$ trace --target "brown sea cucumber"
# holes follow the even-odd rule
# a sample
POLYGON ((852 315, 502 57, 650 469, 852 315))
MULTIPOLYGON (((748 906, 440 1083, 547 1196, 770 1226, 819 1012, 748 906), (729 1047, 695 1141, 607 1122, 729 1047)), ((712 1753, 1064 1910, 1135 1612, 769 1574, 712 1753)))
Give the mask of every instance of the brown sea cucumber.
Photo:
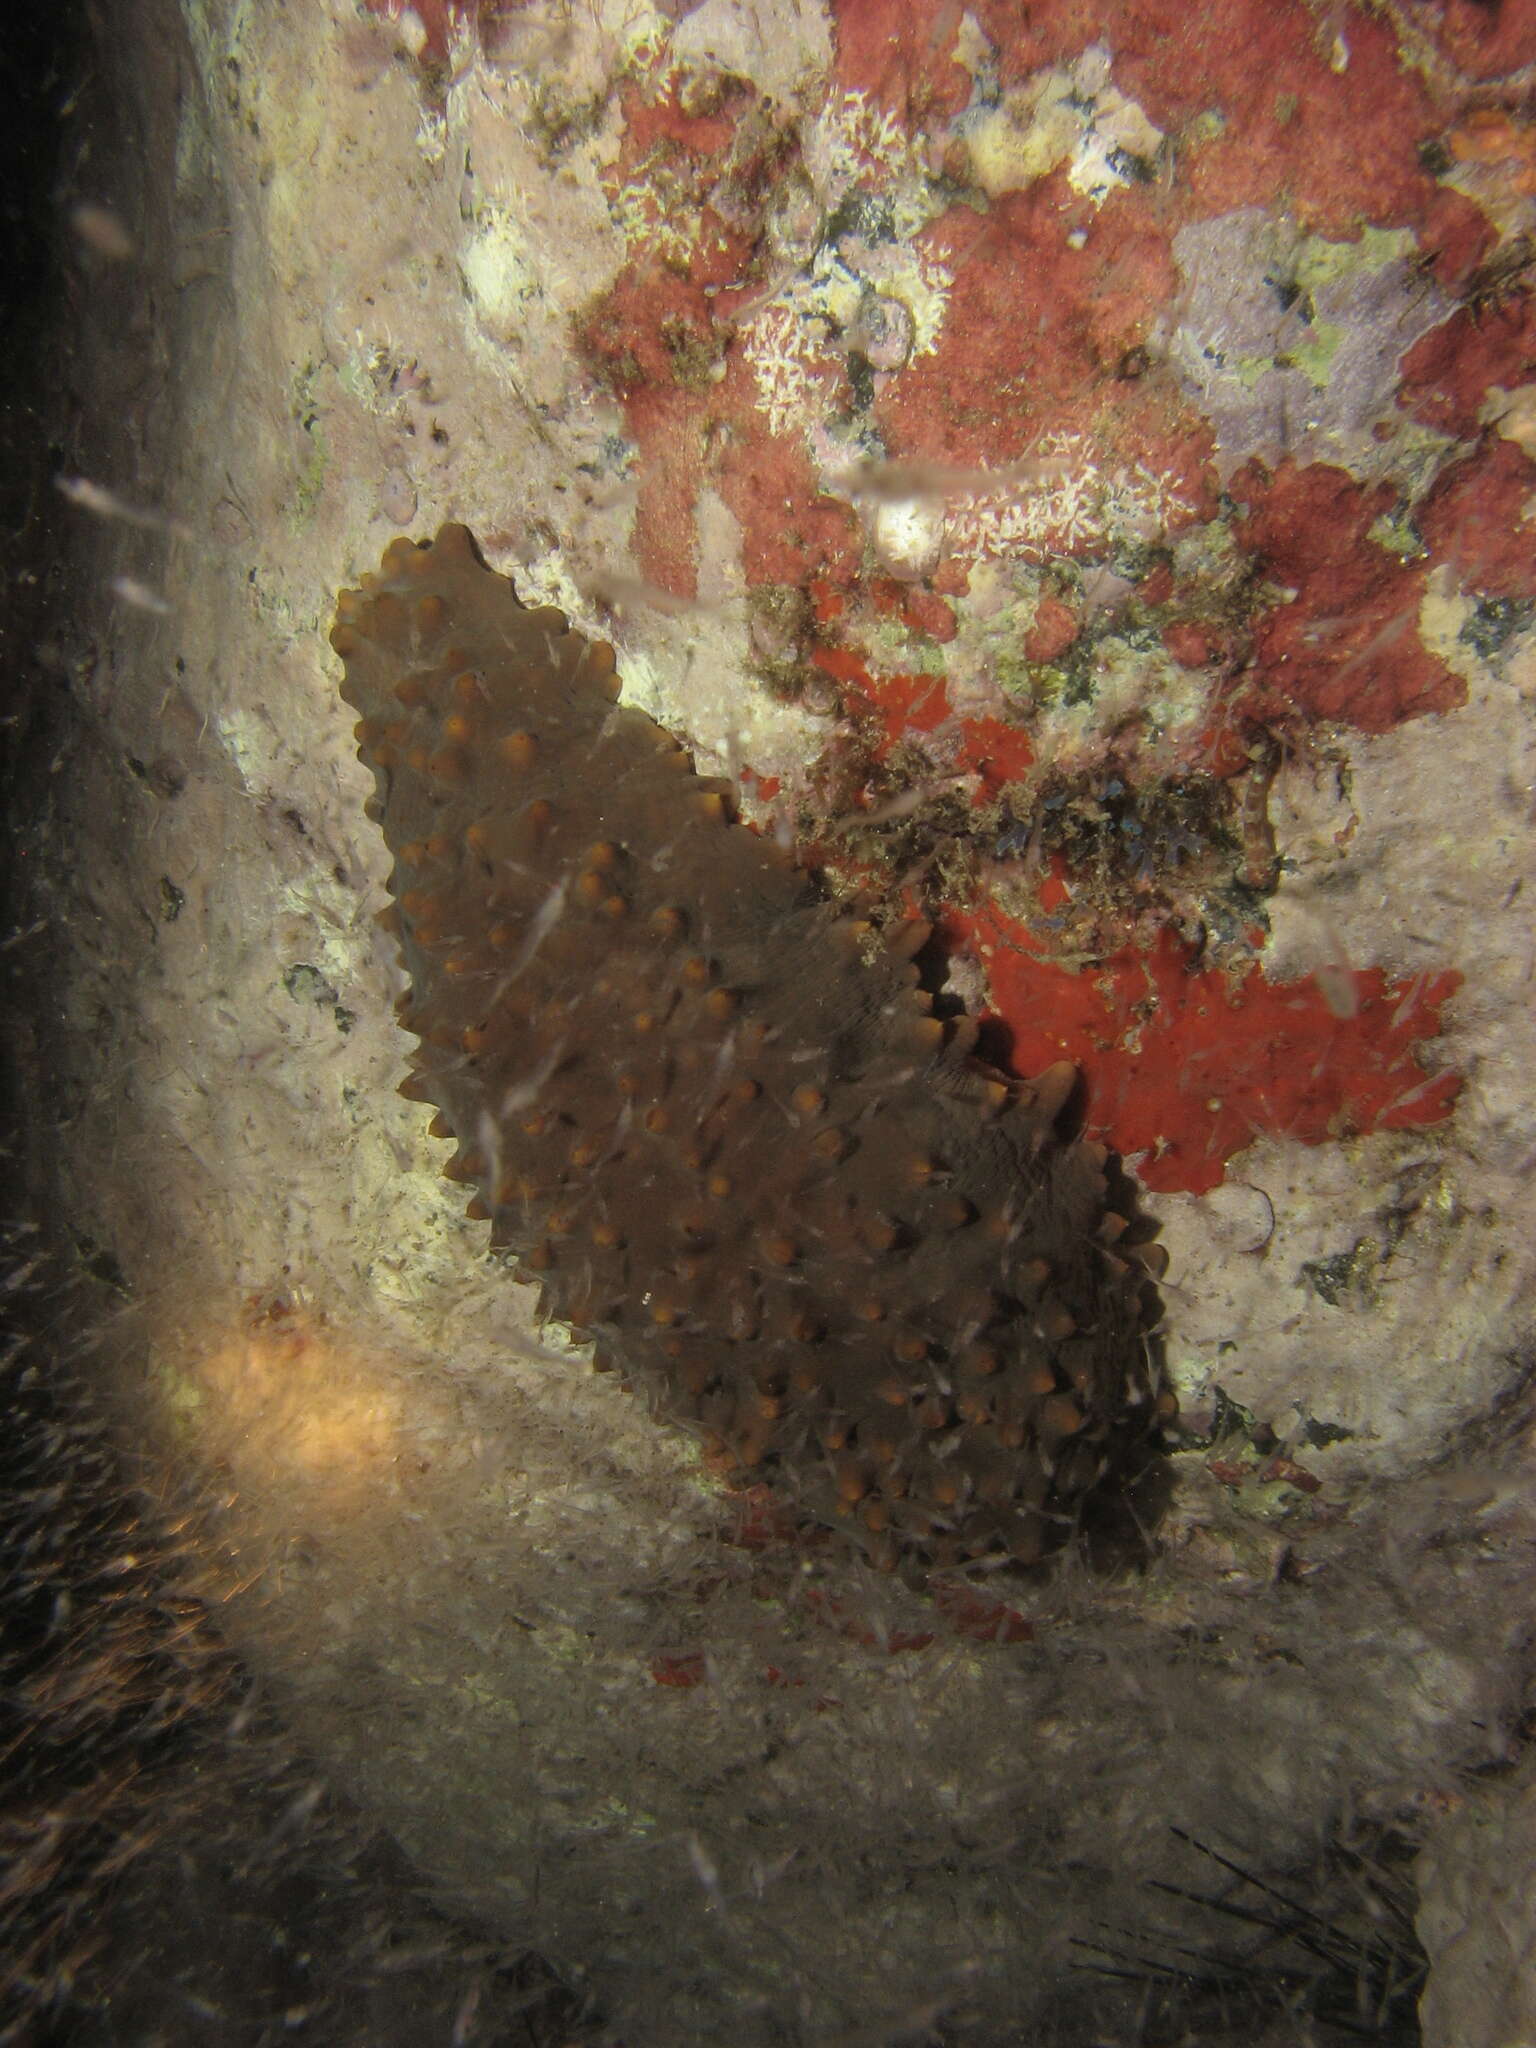
POLYGON ((399 1016, 420 1041, 403 1094, 438 1107, 433 1131, 458 1141, 446 1173, 477 1190, 469 1210, 541 1285, 546 1310, 594 1338, 598 1360, 649 1386, 737 1478, 765 1479, 806 1518, 854 1533, 878 1563, 916 1567, 982 1558, 1033 1561, 1077 1522, 1086 1499, 1138 1467, 1167 1407, 1150 1339, 1161 1259, 1134 1218, 1130 1183, 1103 1149, 1060 1134, 1072 1068, 1021 1084, 977 1061, 973 1019, 937 1019, 911 960, 927 928, 908 924, 889 940, 829 904, 791 857, 733 819, 729 785, 695 775, 688 752, 641 710, 621 704, 612 649, 576 634, 557 610, 525 608, 460 525, 445 525, 434 543, 392 542, 378 573, 340 596, 332 637, 393 866, 389 912, 410 983, 399 1016))

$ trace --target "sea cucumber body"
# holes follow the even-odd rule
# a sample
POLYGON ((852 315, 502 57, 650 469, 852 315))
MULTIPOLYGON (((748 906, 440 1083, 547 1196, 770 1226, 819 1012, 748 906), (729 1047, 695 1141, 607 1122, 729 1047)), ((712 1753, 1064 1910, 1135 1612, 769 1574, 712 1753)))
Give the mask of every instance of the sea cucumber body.
POLYGON ((919 1566, 994 1556, 1032 1562, 1074 1521, 1085 1497, 1133 1466, 1156 1426, 1159 1388, 1146 1334, 1156 1306, 1124 1182, 1097 1147, 1062 1141, 1056 1128, 1068 1075, 1008 1083, 970 1058, 971 1028, 935 1020, 902 943, 832 910, 791 858, 732 820, 726 785, 696 777, 687 752, 640 710, 620 705, 612 651, 573 632, 558 611, 524 608, 508 581, 485 568, 466 529, 446 525, 434 543, 393 542, 378 574, 340 597, 333 636, 393 865, 390 913, 410 983, 400 1018, 421 1040, 403 1093, 437 1106, 436 1131, 459 1145, 446 1172, 477 1189, 470 1210, 542 1285, 547 1310, 593 1336, 599 1360, 650 1387, 739 1479, 767 1479, 805 1518, 851 1531, 880 1563, 919 1566))

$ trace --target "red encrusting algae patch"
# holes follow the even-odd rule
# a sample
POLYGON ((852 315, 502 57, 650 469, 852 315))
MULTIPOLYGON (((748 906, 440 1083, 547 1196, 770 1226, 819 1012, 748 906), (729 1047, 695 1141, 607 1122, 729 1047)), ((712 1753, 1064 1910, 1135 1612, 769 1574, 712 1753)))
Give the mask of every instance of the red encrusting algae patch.
POLYGON ((1007 191, 982 215, 971 204, 951 207, 916 238, 927 260, 952 275, 944 336, 936 353, 914 359, 876 398, 874 412, 892 450, 906 457, 993 468, 1031 455, 1042 437, 1078 437, 1106 469, 1139 464, 1159 477, 1185 507, 1181 522, 1212 509, 1211 429, 1184 400, 1172 378, 1139 374, 1140 355, 1178 284, 1168 233, 1139 195, 1119 195, 1098 214, 1055 173, 1023 191, 1007 191), (1092 234, 1078 247, 1073 225, 1092 234))
MULTIPOLYGON (((1016 1607, 962 1582, 935 1581, 931 1590, 937 1627, 918 1629, 884 1628, 855 1613, 849 1605, 821 1587, 807 1587, 801 1601, 804 1612, 829 1633, 881 1655, 892 1657, 924 1653, 936 1643, 955 1637, 986 1644, 1019 1645, 1035 1641, 1038 1625, 1016 1607)), ((712 1682, 707 1652, 682 1651, 653 1655, 647 1670, 654 1685, 675 1690, 693 1690, 712 1682)), ((802 1670, 773 1661, 762 1664, 757 1675, 761 1682, 774 1689, 803 1689, 808 1681, 802 1670)), ((818 1712, 841 1706, 840 1700, 824 1695, 815 1702, 818 1712)))
POLYGON ((942 676, 898 672, 873 677, 857 662, 855 672, 860 678, 861 687, 846 694, 850 708, 861 709, 879 719, 885 729, 883 752, 909 734, 934 732, 950 718, 951 712, 942 676))
POLYGON ((1418 153, 1444 118, 1421 78, 1400 60, 1391 28, 1358 10, 1316 11, 1302 0, 1224 0, 1217 33, 1210 13, 1179 0, 1100 0, 1086 32, 1079 0, 1045 0, 1020 23, 1016 0, 979 0, 972 12, 1000 50, 1000 75, 1005 86, 1049 62, 1070 62, 1092 38, 1113 52, 1114 80, 1158 128, 1181 144, 1178 185, 1170 197, 1181 218, 1202 218, 1242 206, 1272 207, 1283 190, 1286 207, 1304 226, 1340 237, 1357 235, 1362 218, 1382 223, 1415 220, 1436 194, 1418 153), (1337 68, 1336 33, 1347 49, 1347 61, 1337 68))
POLYGON ((1464 307, 1422 337, 1404 357, 1399 404, 1417 420, 1460 438, 1477 435, 1488 395, 1496 388, 1508 392, 1536 378, 1536 297, 1523 294, 1492 306, 1464 307))
POLYGON ((880 730, 872 749, 874 759, 884 760, 901 740, 914 733, 931 734, 950 727, 953 737, 948 773, 975 775, 978 779, 974 800, 978 805, 1024 775, 1036 759, 1033 743, 1024 728, 989 715, 955 719, 941 675, 871 672, 861 656, 851 648, 826 645, 817 649, 812 662, 841 686, 846 711, 875 721, 880 730))
MULTIPOLYGON (((1081 0, 1040 0, 1023 10, 1015 0, 979 0, 967 11, 944 0, 919 0, 896 11, 879 0, 837 0, 838 83, 866 93, 911 125, 931 128, 968 104, 970 80, 954 60, 963 14, 968 11, 996 48, 998 79, 1005 90, 1053 64, 1070 65, 1092 41, 1111 52, 1114 81, 1180 149, 1179 180, 1156 201, 1173 224, 1247 205, 1271 206, 1282 189, 1289 209, 1308 227, 1339 235, 1356 235, 1362 219, 1413 221, 1437 196, 1419 151, 1443 124, 1444 114, 1412 66, 1402 62, 1391 27, 1353 9, 1333 19, 1298 0, 1225 0, 1217 34, 1208 13, 1181 0, 1101 0, 1086 23, 1081 0), (1341 66, 1336 35, 1348 52, 1341 66)), ((1452 39, 1456 54, 1475 43, 1484 69, 1491 62, 1487 29, 1463 26, 1452 39)), ((1519 33, 1492 39, 1500 53, 1519 33)))
MULTIPOLYGON (((763 432, 753 377, 741 350, 729 348, 730 328, 717 322, 705 277, 680 277, 664 263, 633 263, 587 309, 580 331, 581 348, 623 407, 627 432, 639 451, 634 549, 642 573, 672 595, 692 597, 696 591, 698 498, 706 484, 716 489, 742 526, 742 568, 750 588, 766 583, 801 584, 818 575, 849 582, 857 570, 862 543, 851 507, 823 493, 800 439, 763 432)), ((734 264, 742 248, 729 237, 728 260, 734 264)), ((928 631, 944 625, 930 609, 928 631)))
POLYGON ((957 763, 980 777, 975 802, 979 805, 1010 783, 1020 780, 1035 761, 1035 750, 1027 733, 1021 728, 992 717, 976 717, 959 720, 961 741, 957 763))
POLYGON ((987 970, 994 1013, 1011 1031, 1014 1065, 1029 1073, 1063 1057, 1079 1064, 1087 1080, 1089 1132, 1135 1160, 1137 1176, 1152 1191, 1202 1193, 1221 1184, 1227 1159, 1264 1134, 1311 1144, 1438 1122, 1450 1114, 1462 1081, 1454 1072, 1426 1072, 1416 1054, 1440 1029, 1442 1007, 1462 983, 1453 970, 1396 982, 1377 968, 1271 983, 1257 967, 1235 982, 1219 970, 1192 970, 1187 950, 1167 931, 1151 951, 1128 952, 1076 974, 1044 958, 1026 927, 992 908, 945 914, 945 936, 976 951, 987 970))
POLYGON ((878 1649, 887 1654, 899 1654, 926 1649, 934 1640, 934 1631, 879 1630, 850 1611, 846 1603, 818 1587, 810 1587, 804 1594, 805 1607, 837 1633, 865 1647, 878 1649))
POLYGON ((1282 722, 1297 717, 1337 720, 1369 733, 1383 733, 1408 718, 1449 710, 1465 701, 1465 683, 1424 647, 1417 627, 1429 571, 1426 564, 1405 565, 1371 537, 1370 528, 1395 502, 1389 485, 1366 491, 1342 470, 1319 464, 1298 467, 1287 460, 1272 473, 1254 461, 1232 480, 1231 495, 1248 509, 1235 531, 1273 591, 1272 607, 1253 624, 1256 669, 1239 687, 1242 712, 1257 722, 1282 722))
POLYGON ((886 0, 836 0, 837 78, 844 90, 868 92, 879 104, 913 114, 920 108, 925 125, 937 125, 965 109, 971 99, 971 78, 955 58, 962 9, 952 0, 906 0, 896 9, 886 0))
POLYGON ((1503 599, 1536 597, 1536 531, 1528 520, 1527 509, 1536 495, 1536 464, 1511 440, 1492 438, 1465 462, 1450 467, 1436 484, 1419 516, 1419 526, 1436 562, 1444 562, 1461 584, 1483 597, 1503 599))
POLYGON ((959 1582, 938 1582, 934 1588, 934 1604, 957 1634, 977 1641, 1009 1644, 1033 1641, 1036 1634, 1036 1624, 1015 1607, 988 1597, 974 1588, 959 1582))
POLYGON ((1519 7, 1490 8, 1484 0, 1443 0, 1431 31, 1445 57, 1471 79, 1492 79, 1536 62, 1536 17, 1519 7))
POLYGON ((705 1657, 699 1653, 659 1654, 651 1660, 650 1674, 655 1685, 677 1689, 694 1689, 706 1681, 708 1675, 705 1657))
POLYGON ((1079 636, 1080 620, 1075 612, 1055 598, 1047 596, 1041 599, 1036 608, 1035 617, 1024 638, 1023 649, 1026 659, 1033 663, 1047 663, 1059 659, 1079 636))
POLYGON ((676 80, 667 80, 662 91, 646 91, 633 84, 620 94, 623 119, 621 148, 615 169, 622 174, 671 150, 683 164, 704 158, 716 163, 736 138, 741 117, 754 100, 744 79, 732 78, 719 81, 706 109, 689 109, 680 100, 676 80))

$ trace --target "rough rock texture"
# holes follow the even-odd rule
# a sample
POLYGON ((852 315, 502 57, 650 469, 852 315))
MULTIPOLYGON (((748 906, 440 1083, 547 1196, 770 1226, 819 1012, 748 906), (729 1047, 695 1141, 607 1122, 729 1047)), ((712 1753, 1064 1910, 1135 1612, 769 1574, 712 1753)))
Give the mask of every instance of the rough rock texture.
POLYGON ((975 1023, 939 1021, 910 961, 928 928, 907 924, 882 943, 867 920, 833 914, 780 848, 731 822, 725 784, 695 777, 687 753, 642 710, 620 706, 612 649, 571 632, 559 611, 523 608, 509 582, 486 569, 465 527, 446 525, 434 543, 392 542, 378 576, 341 595, 334 633, 394 868, 390 885, 410 988, 400 1015, 423 1042, 406 1093, 436 1103, 460 1147, 446 1171, 480 1188, 472 1209, 542 1282, 550 1310, 598 1338, 598 1363, 648 1369, 731 1469, 766 1469, 825 1521, 850 1523, 886 1565, 905 1553, 946 1564, 994 1552, 1033 1563, 1089 1491, 1124 1468, 1157 1422, 1157 1371, 1147 1343, 1162 1255, 1137 1237, 1129 1185, 1100 1148, 1056 1136, 1072 1069, 1013 1086, 969 1058, 975 1023))
POLYGON ((89 405, 57 444, 79 491, 73 596, 37 692, 51 718, 5 960, 51 977, 22 1047, 30 1152, 114 1337, 136 1340, 122 1389, 136 1439, 216 1479, 240 1587, 219 1612, 313 1753, 453 1899, 581 1978, 627 2043, 1019 2038, 1086 1934, 1138 1924, 1177 1827, 1272 1876, 1309 1859, 1343 1812, 1411 1818, 1512 1753, 1528 1697, 1530 1217, 1530 810, 1536 634, 1525 600, 1529 295, 1474 298, 1432 227, 1467 221, 1460 185, 1498 180, 1518 208, 1526 129, 1479 130, 1440 186, 1432 146, 1463 102, 1401 117, 1421 75, 1389 24, 1430 10, 1347 8, 1335 71, 1326 12, 1251 0, 1241 36, 1153 0, 971 11, 999 51, 997 80, 962 11, 712 0, 691 11, 536 0, 418 63, 411 24, 215 0, 104 0, 101 76, 139 119, 121 147, 81 131, 63 206, 111 204, 123 233, 81 246, 75 302, 101 344, 54 382, 89 405), (834 1542, 812 1559, 749 1552, 690 1441, 581 1360, 494 1269, 400 1077, 395 947, 369 920, 389 873, 323 641, 336 591, 393 538, 462 518, 522 593, 616 644, 629 697, 746 789, 759 823, 883 861, 893 904, 936 846, 944 902, 975 913, 966 1000, 1003 1009, 1023 1072, 1081 1062, 1094 1114, 1158 1110, 1139 1182, 1167 1189, 1169 1361, 1192 1423, 1156 1559, 1132 1579, 1056 1577, 957 1627, 938 1601, 834 1542), (1167 323, 1214 331, 1164 250, 1183 224, 1292 196, 1305 282, 1352 321, 1378 271, 1357 220, 1413 234, 1458 313, 1413 349, 1414 408, 1366 478, 1239 466, 1231 499, 1162 542, 1136 464, 1179 485, 1167 323), (1051 488, 1016 494, 1048 559, 1015 552, 921 581, 939 477, 1016 456, 1033 432, 1073 435, 1051 488), (739 109, 730 265, 766 306, 673 305, 689 282, 650 221, 682 225, 739 109), (1304 669, 1278 756, 1238 729, 1187 805, 1175 793, 1229 678, 1276 688, 1275 651, 1304 669), (940 106, 881 70, 898 15, 917 86, 963 31, 987 205, 957 190, 940 106), (1138 148, 1131 100, 1170 141, 1094 204, 1065 164, 1013 190, 1012 136, 1138 148), (893 370, 896 301, 935 311, 930 252, 954 273, 939 349, 893 370), (1439 479, 1423 555, 1386 500, 1420 446, 1439 479), (854 402, 901 440, 814 456, 804 438, 854 402), (753 363, 814 382, 789 431, 775 427, 753 363), (607 379, 583 351, 617 285, 633 304, 607 379), (881 574, 838 476, 848 474, 902 577, 881 574), (1286 992, 1307 1044, 1269 1087, 1286 992), (1186 973, 1167 918, 1221 942, 1186 973), (663 576, 669 531, 696 561, 696 594, 663 576), (843 535, 840 574, 808 582, 795 564, 843 535), (1367 1131, 1372 1101, 1438 1120, 1367 1131), (1335 1102, 1293 1129, 1299 1084, 1335 1102), (838 348, 845 300, 870 373, 838 348))
POLYGON ((1415 1874, 1421 1899, 1416 1925, 1432 1969, 1420 2010, 1424 2048, 1527 2048, 1536 2038, 1536 1776, 1528 1765, 1510 1778, 1470 1790, 1463 1804, 1441 1824, 1418 1859, 1415 1874))

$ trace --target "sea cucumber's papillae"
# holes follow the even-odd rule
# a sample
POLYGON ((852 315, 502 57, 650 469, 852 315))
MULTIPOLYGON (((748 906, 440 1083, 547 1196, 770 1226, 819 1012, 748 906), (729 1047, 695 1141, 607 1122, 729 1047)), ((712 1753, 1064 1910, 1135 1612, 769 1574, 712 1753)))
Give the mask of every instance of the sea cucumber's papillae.
POLYGON ((553 1313, 597 1337, 599 1364, 646 1373, 732 1472, 765 1476, 829 1524, 854 1528, 877 1560, 1037 1559, 1072 1523, 1082 1498, 1130 1468, 1160 1419, 1148 1333, 1163 1256, 1134 1222, 1129 1187, 1100 1146, 1062 1142, 1054 1130, 1076 1076, 1066 1067, 1014 1087, 970 1058, 975 1024, 939 1021, 910 961, 929 928, 904 925, 883 942, 866 920, 833 914, 781 850, 731 821, 722 785, 695 777, 686 752, 642 710, 620 706, 611 648, 571 632, 559 611, 523 608, 509 583, 486 569, 466 529, 447 525, 434 543, 392 542, 379 573, 341 596, 333 635, 394 868, 392 923, 411 982, 400 1017, 422 1042, 406 1093, 440 1106, 439 1129, 461 1141, 447 1173, 480 1189, 471 1209, 541 1282, 553 1313))

